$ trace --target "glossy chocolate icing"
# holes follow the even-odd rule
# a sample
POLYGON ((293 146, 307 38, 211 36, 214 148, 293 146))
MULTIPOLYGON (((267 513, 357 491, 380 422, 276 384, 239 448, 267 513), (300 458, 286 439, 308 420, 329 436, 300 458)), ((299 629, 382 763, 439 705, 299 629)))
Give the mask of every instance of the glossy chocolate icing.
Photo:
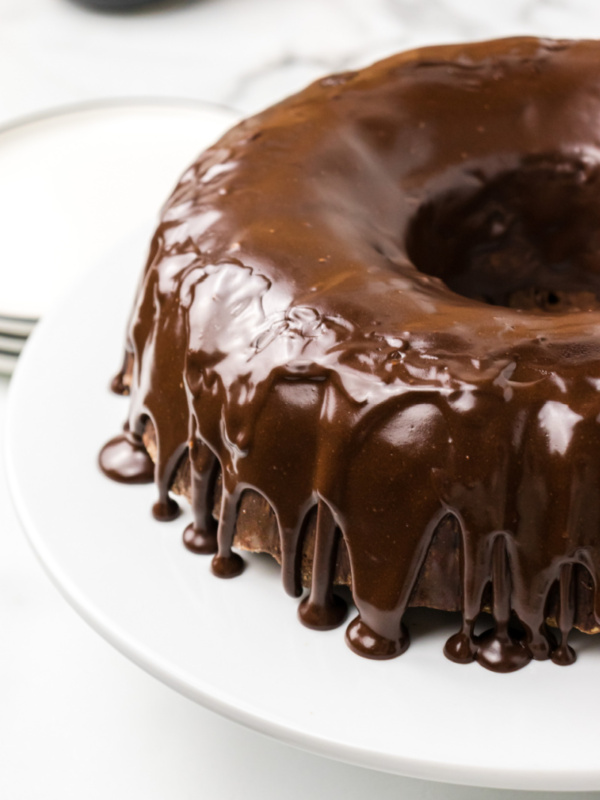
MULTIPOLYGON (((131 393, 127 440, 136 454, 148 419, 156 430, 157 517, 173 515, 169 487, 181 459, 190 458, 194 522, 185 537, 190 550, 213 553, 213 571, 224 578, 240 573, 244 562, 231 548, 241 496, 248 490, 262 494, 275 512, 280 538, 283 582, 290 595, 302 594, 298 564, 306 518, 317 511, 312 587, 300 605, 299 618, 310 627, 330 628, 344 620, 345 605, 332 591, 332 563, 341 536, 349 552, 356 617, 347 628, 347 642, 356 653, 378 659, 400 655, 410 642, 402 621, 430 545, 441 525, 452 517, 459 533, 463 627, 446 643, 445 654, 458 663, 476 660, 489 669, 512 672, 536 657, 567 665, 575 659, 567 640, 575 618, 574 574, 584 574, 593 587, 593 631, 600 625, 597 579, 600 568, 600 232, 600 43, 518 39, 428 48, 400 54, 361 71, 331 76, 232 129, 185 173, 166 206, 155 236, 129 327, 126 364, 114 387, 131 393), (486 596, 494 618, 494 628, 480 636, 473 632, 486 596), (212 486, 220 469, 223 489, 218 527, 211 515, 212 486), (546 626, 549 602, 557 608, 557 634, 546 626)), ((112 445, 100 455, 104 470, 115 473, 108 458, 112 445)))

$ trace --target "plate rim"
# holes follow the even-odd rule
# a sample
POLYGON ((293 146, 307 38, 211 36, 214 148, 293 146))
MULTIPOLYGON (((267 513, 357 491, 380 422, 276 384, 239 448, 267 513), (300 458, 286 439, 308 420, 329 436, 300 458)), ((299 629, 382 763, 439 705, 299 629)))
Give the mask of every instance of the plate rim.
POLYGON ((20 115, 0 124, 0 137, 15 130, 55 119, 78 114, 96 111, 123 109, 130 107, 161 107, 186 108, 200 110, 207 108, 225 112, 242 120, 244 115, 235 109, 222 103, 184 96, 172 96, 160 95, 140 95, 110 96, 68 103, 63 103, 20 115))
MULTIPOLYGON (((186 96, 169 96, 157 94, 151 95, 111 96, 59 104, 21 115, 0 124, 0 149, 3 145, 3 137, 17 135, 21 132, 26 135, 30 129, 38 125, 71 118, 76 118, 80 115, 97 112, 117 112, 137 109, 187 111, 223 113, 231 118, 231 127, 245 119, 243 113, 223 103, 203 100, 186 96)), ((0 330, 4 320, 11 329, 19 334, 28 335, 47 310, 37 317, 12 313, 0 307, 0 330)))

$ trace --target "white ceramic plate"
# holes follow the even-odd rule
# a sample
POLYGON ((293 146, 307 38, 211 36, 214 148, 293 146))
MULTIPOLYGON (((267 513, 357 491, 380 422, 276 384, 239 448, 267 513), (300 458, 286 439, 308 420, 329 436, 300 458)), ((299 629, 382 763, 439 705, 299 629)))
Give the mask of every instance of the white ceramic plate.
POLYGON ((3 231, 0 276, 0 332, 25 332, 19 318, 39 319, 85 265, 98 262, 110 246, 156 214, 180 174, 201 150, 237 121, 238 115, 227 109, 191 101, 163 100, 123 100, 72 107, 0 128, 0 213, 3 231), (1 317, 17 318, 5 323, 1 317))
POLYGON ((600 638, 578 637, 579 662, 568 668, 538 662, 513 675, 492 674, 475 665, 465 667, 450 663, 442 656, 442 644, 458 623, 443 616, 415 615, 411 623, 413 644, 402 658, 386 662, 367 661, 352 654, 343 642, 343 629, 323 633, 306 630, 296 619, 297 602, 284 595, 274 563, 266 557, 251 557, 246 572, 232 582, 212 577, 208 559, 188 553, 181 544, 181 532, 189 520, 188 511, 174 523, 156 523, 149 514, 155 487, 130 487, 110 482, 101 475, 95 463, 102 443, 120 430, 128 400, 110 394, 107 385, 120 360, 124 326, 145 249, 145 238, 123 246, 97 270, 92 272, 35 330, 18 365, 12 384, 6 442, 10 485, 25 529, 44 566, 67 598, 100 634, 142 667, 197 702, 260 731, 319 754, 378 769, 434 780, 507 788, 591 790, 600 788, 600 733, 595 706, 600 668, 600 638))

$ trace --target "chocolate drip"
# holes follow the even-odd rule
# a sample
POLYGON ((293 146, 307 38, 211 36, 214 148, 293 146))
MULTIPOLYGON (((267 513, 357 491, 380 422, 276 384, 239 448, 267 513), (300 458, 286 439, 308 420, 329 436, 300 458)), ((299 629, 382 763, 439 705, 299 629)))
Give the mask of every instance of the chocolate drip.
POLYGON ((159 438, 158 443, 154 478, 159 494, 159 498, 152 508, 152 514, 157 521, 172 521, 180 515, 180 508, 177 502, 170 496, 169 491, 179 463, 186 451, 186 445, 182 445, 177 448, 165 458, 163 458, 159 438))
POLYGON ((335 564, 336 546, 339 534, 331 511, 321 499, 318 504, 315 547, 312 569, 312 583, 309 595, 300 603, 298 611, 300 620, 306 627, 322 630, 329 630, 337 627, 343 623, 347 613, 347 606, 344 600, 333 592, 333 572, 335 564))
POLYGON ((102 449, 99 455, 99 465, 105 475, 113 480, 124 483, 135 484, 151 483, 154 479, 154 464, 148 454, 140 436, 130 431, 128 425, 124 425, 124 433, 110 440, 102 449))
POLYGON ((447 640, 444 647, 445 656, 456 663, 465 664, 470 663, 475 660, 477 651, 474 632, 476 621, 481 611, 484 586, 483 581, 477 579, 475 566, 478 561, 478 554, 469 552, 467 548, 470 541, 466 535, 463 526, 461 526, 461 536, 460 565, 462 588, 462 622, 461 629, 447 640))
POLYGON ((231 493, 223 486, 220 516, 218 526, 217 537, 218 549, 211 563, 211 568, 214 575, 221 578, 231 578, 240 575, 244 568, 244 561, 238 554, 232 551, 232 545, 241 491, 237 488, 231 493))
POLYGON ((124 354, 122 367, 112 380, 110 386, 112 392, 121 396, 129 395, 130 391, 130 381, 133 364, 133 354, 126 350, 124 354))
MULTIPOLYGON (((126 360, 117 388, 130 387, 132 431, 147 416, 155 427, 159 518, 171 518, 177 509, 168 491, 188 442, 194 520, 183 539, 196 552, 215 552, 211 570, 222 578, 241 573, 244 561, 231 550, 243 492, 263 498, 278 525, 272 550, 281 560, 285 591, 299 596, 305 524, 318 502, 310 591, 299 610, 303 623, 325 628, 341 622, 344 607, 331 591, 338 539, 350 561, 352 595, 359 613, 346 630, 353 651, 375 659, 403 654, 410 641, 402 620, 423 572, 436 566, 437 531, 458 542, 443 607, 462 610, 462 627, 444 646, 449 659, 507 673, 534 659, 574 660, 567 639, 572 626, 599 631, 600 524, 600 262, 596 222, 600 213, 600 44, 592 42, 561 43, 521 38, 413 51, 336 80, 324 80, 231 130, 187 171, 165 207, 132 314, 126 360), (217 531, 209 513, 216 470, 221 469, 223 490, 217 531), (481 637, 474 634, 482 610, 492 611, 495 627, 481 637), (586 564, 585 592, 572 561, 586 564), (547 628, 556 621, 561 632, 558 647, 547 628)), ((103 470, 120 481, 149 477, 149 462, 138 437, 127 433, 108 444, 100 455, 103 470)))
POLYGON ((187 526, 183 535, 183 541, 187 549, 198 554, 215 554, 217 550, 217 526, 212 514, 215 484, 218 472, 218 461, 209 449, 197 440, 193 440, 189 453, 191 472, 191 499, 194 521, 187 526))
POLYGON ((494 541, 492 556, 492 576, 493 604, 492 611, 495 622, 494 629, 477 638, 477 661, 488 669, 500 672, 512 672, 525 666, 531 659, 531 654, 525 642, 514 635, 510 628, 511 612, 511 582, 505 537, 499 534, 494 541))
POLYGON ((299 565, 302 549, 302 534, 304 526, 304 520, 299 516, 290 524, 285 524, 285 520, 281 519, 275 510, 280 545, 282 582, 285 592, 292 597, 298 597, 303 593, 299 577, 299 565))
POLYGON ((571 664, 576 660, 576 653, 568 643, 568 636, 573 626, 575 609, 574 604, 575 599, 573 578, 574 566, 571 562, 561 565, 559 581, 559 612, 558 625, 560 633, 560 643, 553 651, 551 656, 554 663, 563 666, 571 664))
MULTIPOLYGON (((302 576, 304 552, 309 528, 315 527, 315 543, 316 541, 316 532, 318 508, 318 503, 317 506, 313 506, 306 514, 299 529, 299 532, 295 540, 295 553, 291 553, 291 548, 288 549, 287 574, 282 572, 282 576, 284 588, 289 595, 293 597, 300 597, 303 593, 303 583, 302 576)), ((281 524, 277 523, 280 547, 281 551, 282 535, 281 524)))
POLYGON ((404 625, 400 624, 398 635, 391 638, 383 636, 372 629, 363 621, 359 615, 349 624, 346 630, 346 641, 350 648, 359 655, 376 660, 385 660, 394 658, 399 656, 407 650, 410 643, 408 632, 404 625))
POLYGON ((177 502, 166 493, 163 499, 159 499, 152 507, 152 514, 157 521, 167 522, 172 521, 178 517, 180 513, 180 508, 177 502))

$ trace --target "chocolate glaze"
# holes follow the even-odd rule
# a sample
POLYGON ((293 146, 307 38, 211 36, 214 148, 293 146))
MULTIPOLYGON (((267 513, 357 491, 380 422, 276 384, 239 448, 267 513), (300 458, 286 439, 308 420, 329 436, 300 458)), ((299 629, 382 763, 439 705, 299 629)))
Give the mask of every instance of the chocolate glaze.
MULTIPOLYGON (((130 386, 129 428, 138 437, 149 419, 156 431, 156 479, 162 516, 172 511, 168 490, 181 458, 190 458, 194 522, 185 539, 191 550, 213 553, 212 571, 223 578, 239 574, 244 562, 231 548, 242 495, 249 490, 261 494, 274 510, 279 530, 284 587, 293 597, 301 594, 298 566, 306 518, 318 514, 312 584, 299 615, 311 627, 328 628, 342 621, 346 610, 331 588, 337 537, 342 536, 349 553, 357 616, 346 629, 350 648, 373 659, 399 656, 410 643, 402 619, 435 533, 451 519, 459 535, 463 625, 444 647, 447 657, 501 671, 517 670, 533 658, 569 664, 575 656, 567 641, 575 616, 574 575, 584 572, 594 591, 593 630, 600 626, 600 492, 600 238, 600 43, 518 39, 420 49, 395 56, 362 71, 329 77, 231 130, 183 175, 158 225, 129 328, 126 363, 117 387, 130 386), (216 470, 222 475, 221 511, 216 532, 209 512, 216 470), (486 596, 491 598, 494 628, 479 637, 474 632, 486 596), (549 597, 558 603, 559 635, 551 635, 546 622, 549 597)), ((110 477, 123 477, 111 456, 114 444, 103 452, 101 464, 110 477)), ((138 458, 139 439, 129 440, 132 458, 138 458)))
POLYGON ((113 393, 120 395, 129 395, 130 380, 133 363, 133 357, 131 353, 127 351, 125 351, 121 370, 115 375, 110 384, 110 388, 113 393))
POLYGON ((99 463, 104 473, 110 478, 119 482, 134 484, 149 483, 154 480, 154 465, 144 446, 141 437, 131 432, 126 424, 124 433, 110 440, 102 449, 99 456, 99 463))

